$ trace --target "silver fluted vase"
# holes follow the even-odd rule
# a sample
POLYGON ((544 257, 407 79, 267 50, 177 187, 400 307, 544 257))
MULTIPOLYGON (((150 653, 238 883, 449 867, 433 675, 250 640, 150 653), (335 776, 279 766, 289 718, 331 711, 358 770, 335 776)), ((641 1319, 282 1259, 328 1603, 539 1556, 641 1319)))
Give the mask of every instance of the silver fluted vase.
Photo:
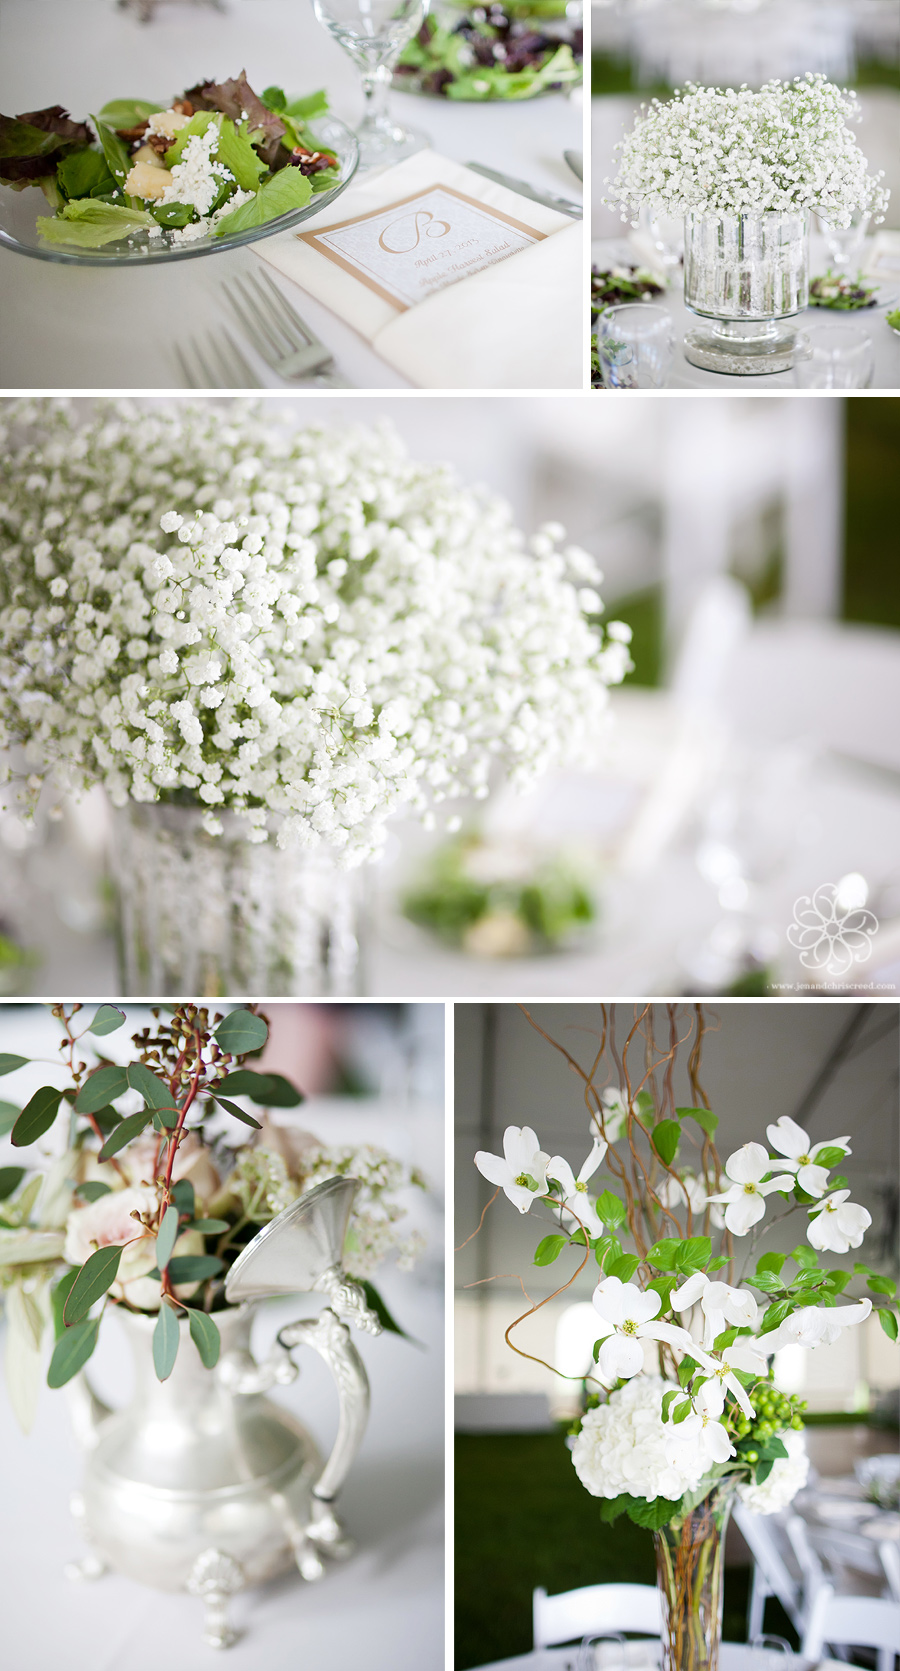
POLYGON ((809 215, 805 210, 798 213, 724 216, 689 213, 685 216, 684 261, 684 296, 686 307, 706 322, 685 335, 685 358, 702 368, 734 375, 758 375, 788 370, 806 343, 793 321, 807 306, 809 281, 809 215))
POLYGON ((121 995, 216 997, 234 993, 279 996, 347 996, 360 990, 359 939, 360 872, 340 869, 326 848, 280 850, 272 839, 262 843, 247 842, 244 821, 226 813, 223 834, 213 837, 204 830, 200 808, 130 802, 113 814, 111 866, 116 897, 121 995))

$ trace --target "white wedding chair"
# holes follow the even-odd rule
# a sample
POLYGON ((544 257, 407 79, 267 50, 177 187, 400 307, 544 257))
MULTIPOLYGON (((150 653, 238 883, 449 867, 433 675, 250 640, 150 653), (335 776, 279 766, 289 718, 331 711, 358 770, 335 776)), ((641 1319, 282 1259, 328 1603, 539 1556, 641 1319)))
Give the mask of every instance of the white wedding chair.
POLYGON ((900 1546, 895 1542, 884 1540, 878 1544, 878 1551, 887 1581, 890 1597, 900 1603, 900 1546))
POLYGON ((749 1548, 754 1562, 748 1613, 748 1640, 752 1641, 763 1633, 765 1604, 769 1597, 776 1597, 800 1636, 808 1619, 812 1597, 826 1582, 821 1567, 806 1542, 804 1525, 797 1516, 784 1514, 756 1515, 739 1503, 733 1511, 733 1519, 749 1548))
POLYGON ((802 1640, 801 1654, 814 1662, 818 1662, 826 1650, 842 1647, 872 1648, 876 1650, 878 1671, 893 1671, 895 1657, 900 1651, 900 1602, 864 1596, 838 1596, 828 1585, 820 1590, 813 1603, 808 1624, 802 1640))
POLYGON ((659 1594, 655 1586, 625 1583, 613 1583, 588 1586, 551 1596, 541 1587, 534 1589, 533 1597, 534 1648, 539 1649, 581 1638, 589 1633, 630 1632, 658 1637, 663 1629, 659 1594))
POLYGON ((887 1588, 885 1567, 877 1544, 855 1533, 843 1530, 807 1525, 806 1533, 810 1547, 818 1558, 824 1571, 825 1580, 836 1594, 871 1594, 875 1596, 883 1594, 887 1588))

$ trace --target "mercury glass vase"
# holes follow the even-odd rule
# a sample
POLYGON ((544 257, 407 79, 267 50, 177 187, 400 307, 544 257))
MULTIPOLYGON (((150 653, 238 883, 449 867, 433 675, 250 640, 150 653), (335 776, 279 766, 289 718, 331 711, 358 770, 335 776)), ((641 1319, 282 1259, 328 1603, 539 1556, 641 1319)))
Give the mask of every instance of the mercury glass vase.
POLYGON ((131 802, 113 814, 111 868, 117 903, 117 927, 122 995, 219 997, 228 994, 259 994, 267 997, 351 995, 359 991, 359 872, 339 869, 327 849, 278 849, 273 835, 264 843, 247 842, 245 821, 226 813, 223 834, 214 837, 203 830, 201 808, 131 802))
POLYGON ((729 1479, 717 1487, 690 1512, 675 1519, 654 1533, 657 1567, 657 1579, 662 1605, 662 1671, 716 1671, 722 1630, 724 1543, 735 1487, 729 1479))
POLYGON ((788 214, 709 216, 690 213, 685 216, 684 261, 684 296, 686 308, 710 322, 685 333, 686 359, 703 368, 733 375, 758 375, 788 370, 806 343, 791 321, 807 307, 809 278, 808 212, 788 214))

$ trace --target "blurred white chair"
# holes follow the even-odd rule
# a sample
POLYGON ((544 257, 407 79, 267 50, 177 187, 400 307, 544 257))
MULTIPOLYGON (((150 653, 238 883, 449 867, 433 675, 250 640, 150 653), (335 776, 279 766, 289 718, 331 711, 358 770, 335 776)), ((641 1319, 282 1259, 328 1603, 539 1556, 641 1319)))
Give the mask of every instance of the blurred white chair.
POLYGON ((879 1543, 877 1547, 886 1578, 891 1599, 900 1602, 900 1546, 895 1542, 886 1540, 879 1543))
POLYGON ((659 1593, 654 1586, 624 1583, 614 1583, 588 1586, 551 1596, 541 1587, 533 1591, 534 1648, 538 1649, 581 1638, 589 1633, 632 1632, 658 1637, 663 1629, 659 1593))
POLYGON ((820 1561, 826 1581, 836 1593, 886 1595, 900 1602, 900 1552, 896 1546, 886 1541, 880 1544, 849 1532, 835 1529, 806 1526, 806 1535, 811 1548, 820 1561))
POLYGON ((797 1516, 782 1514, 756 1515, 739 1503, 733 1511, 733 1519, 750 1550, 754 1564, 748 1612, 748 1640, 752 1640, 763 1633, 765 1604, 769 1597, 776 1597, 799 1634, 803 1634, 813 1595, 826 1582, 821 1568, 805 1542, 803 1524, 797 1516))
POLYGON ((829 1585, 820 1590, 813 1603, 808 1624, 802 1640, 801 1654, 812 1661, 820 1661, 825 1650, 841 1647, 864 1647, 877 1649, 877 1671, 893 1671, 895 1655, 900 1651, 900 1602, 864 1596, 836 1596, 829 1585))

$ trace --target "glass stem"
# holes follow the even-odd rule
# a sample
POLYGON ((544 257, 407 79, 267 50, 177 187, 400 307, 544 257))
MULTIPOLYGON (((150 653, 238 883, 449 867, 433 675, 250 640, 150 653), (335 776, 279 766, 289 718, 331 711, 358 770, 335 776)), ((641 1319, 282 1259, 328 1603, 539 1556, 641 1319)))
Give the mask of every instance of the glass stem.
POLYGON ((390 120, 388 106, 392 70, 387 64, 381 64, 362 72, 361 77, 365 103, 364 107, 363 128, 382 128, 388 125, 390 120))

